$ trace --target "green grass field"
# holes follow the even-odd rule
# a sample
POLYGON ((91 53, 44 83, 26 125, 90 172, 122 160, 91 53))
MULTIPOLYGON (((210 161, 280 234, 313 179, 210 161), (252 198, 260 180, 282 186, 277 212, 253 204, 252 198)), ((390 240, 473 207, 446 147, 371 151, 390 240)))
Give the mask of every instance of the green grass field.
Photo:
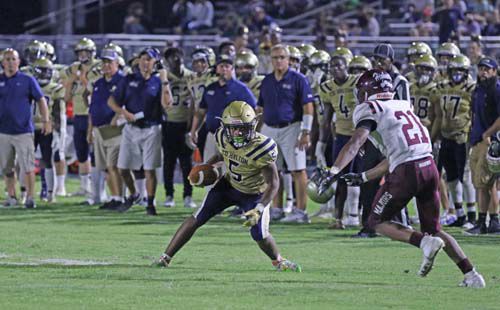
MULTIPOLYGON (((161 253, 182 220, 193 211, 182 208, 179 196, 176 209, 158 208, 160 216, 154 218, 146 216, 143 208, 136 207, 124 214, 98 210, 94 207, 78 205, 76 198, 59 199, 58 203, 49 206, 38 203, 38 209, 0 208, 0 309, 462 309, 500 309, 500 236, 466 237, 458 230, 450 230, 486 279, 487 288, 480 290, 460 288, 456 285, 463 279, 461 273, 443 252, 438 256, 434 269, 427 278, 420 278, 415 274, 421 260, 421 252, 414 247, 381 238, 366 240, 353 239, 349 237, 356 230, 334 231, 326 229, 327 221, 314 221, 309 225, 294 225, 272 224, 271 230, 284 256, 301 264, 303 273, 280 273, 275 271, 269 261, 252 240, 247 230, 241 226, 242 221, 224 216, 217 217, 203 227, 176 257, 169 269, 159 269, 149 266, 161 253)), ((203 190, 196 190, 196 202, 201 202, 203 190)), ((163 202, 163 190, 159 189, 158 201, 163 202)), ((76 184, 73 179, 68 189, 75 189, 76 184)), ((311 205, 310 214, 318 206, 311 205)))

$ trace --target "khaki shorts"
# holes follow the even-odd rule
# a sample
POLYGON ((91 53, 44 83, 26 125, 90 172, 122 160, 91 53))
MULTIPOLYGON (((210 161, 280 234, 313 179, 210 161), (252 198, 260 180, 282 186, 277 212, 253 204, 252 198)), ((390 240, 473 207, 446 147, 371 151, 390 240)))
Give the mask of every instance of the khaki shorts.
POLYGON ((34 133, 30 133, 13 135, 3 134, 0 133, 0 170, 2 170, 4 175, 11 172, 14 167, 14 160, 15 158, 20 167, 21 174, 34 171, 35 165, 34 133))
POLYGON ((486 157, 488 146, 485 142, 480 142, 472 147, 471 149, 469 158, 472 177, 472 182, 475 188, 482 188, 491 187, 495 180, 494 175, 489 169, 487 165, 486 157))
POLYGON ((286 164, 288 171, 298 171, 306 169, 306 150, 299 150, 296 144, 301 130, 299 121, 288 126, 281 128, 273 128, 263 124, 261 131, 262 134, 274 140, 278 146, 279 151, 277 165, 281 171, 284 167, 283 160, 286 164))
POLYGON ((119 152, 120 150, 121 134, 113 137, 107 138, 103 138, 102 131, 106 132, 106 129, 101 127, 101 128, 93 128, 94 140, 94 152, 96 168, 100 170, 104 170, 108 167, 116 167, 118 163, 119 152))
POLYGON ((118 159, 118 168, 123 169, 139 170, 143 166, 145 170, 152 170, 161 167, 161 159, 162 137, 161 128, 159 124, 148 128, 140 128, 128 124, 123 128, 118 159))

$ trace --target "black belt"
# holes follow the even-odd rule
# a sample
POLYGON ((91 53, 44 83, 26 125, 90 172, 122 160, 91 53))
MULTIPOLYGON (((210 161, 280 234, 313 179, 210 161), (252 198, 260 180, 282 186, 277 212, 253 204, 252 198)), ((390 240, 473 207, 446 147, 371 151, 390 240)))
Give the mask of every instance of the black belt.
POLYGON ((287 122, 271 125, 266 124, 266 126, 273 128, 283 128, 293 124, 297 122, 298 121, 295 121, 291 122, 287 122))
POLYGON ((150 127, 158 125, 158 122, 150 121, 139 120, 137 121, 130 123, 132 126, 137 127, 142 129, 146 128, 150 128, 150 127))

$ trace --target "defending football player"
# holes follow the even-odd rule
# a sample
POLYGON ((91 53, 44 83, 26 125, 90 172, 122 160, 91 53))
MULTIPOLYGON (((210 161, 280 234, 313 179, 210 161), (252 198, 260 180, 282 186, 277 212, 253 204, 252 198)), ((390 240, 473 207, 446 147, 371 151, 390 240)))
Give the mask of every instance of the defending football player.
POLYGON ((197 229, 202 226, 214 216, 232 205, 237 205, 244 210, 247 220, 244 225, 250 227, 250 233, 261 249, 272 261, 277 270, 283 271, 288 270, 300 272, 302 267, 281 256, 273 238, 269 232, 269 205, 279 186, 279 179, 275 162, 278 154, 277 145, 273 140, 255 131, 256 117, 254 110, 249 104, 241 101, 234 101, 225 108, 221 119, 222 125, 216 132, 216 143, 219 154, 215 155, 205 163, 210 164, 219 164, 223 161, 228 168, 226 174, 216 182, 207 194, 200 208, 182 224, 173 237, 164 253, 156 264, 161 267, 167 267, 176 253, 189 241, 197 229))
POLYGON ((361 174, 351 175, 350 179, 357 179, 360 183, 373 179, 389 172, 385 177, 385 182, 377 193, 369 218, 369 224, 379 233, 398 241, 405 242, 420 248, 423 252, 423 261, 417 274, 423 277, 430 272, 436 255, 443 248, 449 257, 454 261, 465 276, 460 285, 467 287, 485 287, 484 279, 475 269, 454 238, 442 230, 439 221, 439 195, 438 188, 439 176, 432 155, 432 148, 428 132, 414 113, 409 101, 393 99, 392 80, 389 74, 378 69, 368 71, 361 76, 356 84, 358 104, 354 110, 353 119, 356 129, 351 138, 341 151, 331 171, 331 176, 324 180, 322 188, 326 188, 338 174, 354 157, 370 135, 378 137, 385 147, 386 159, 375 167, 361 174), (414 197, 416 197, 421 233, 394 222, 390 219, 401 210, 414 197))

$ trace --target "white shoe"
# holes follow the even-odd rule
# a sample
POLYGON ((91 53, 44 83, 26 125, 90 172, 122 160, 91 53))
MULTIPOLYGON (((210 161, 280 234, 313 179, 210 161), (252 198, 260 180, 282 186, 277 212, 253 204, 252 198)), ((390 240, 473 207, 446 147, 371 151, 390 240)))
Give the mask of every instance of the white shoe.
POLYGON ((26 203, 27 199, 27 192, 25 191, 21 191, 19 203, 23 205, 26 203))
POLYGON ((473 270, 469 272, 464 275, 464 280, 458 285, 462 287, 480 288, 484 288, 486 285, 483 276, 473 269, 473 270))
POLYGON ((170 208, 175 206, 175 202, 172 196, 166 196, 166 201, 165 199, 164 205, 165 207, 170 208))
POLYGON ((67 194, 65 187, 57 187, 54 192, 55 192, 55 196, 60 196, 64 197, 68 195, 67 194))
POLYGON ((283 209, 283 210, 285 213, 289 213, 292 212, 294 204, 294 200, 292 199, 287 199, 286 201, 286 205, 283 209))
POLYGON ((186 196, 184 199, 184 207, 187 208, 197 208, 197 207, 196 203, 193 202, 195 201, 193 201, 191 196, 186 196))
POLYGON ((359 225, 359 217, 357 216, 353 216, 349 215, 343 222, 344 225, 348 227, 358 227, 359 225))
POLYGON ((423 260, 419 270, 417 274, 422 277, 425 277, 431 270, 433 266, 434 260, 439 251, 445 246, 444 242, 441 238, 425 235, 422 240, 420 246, 423 252, 423 260))
POLYGON ((306 223, 310 223, 310 221, 308 215, 303 211, 299 209, 295 208, 294 208, 292 212, 288 215, 279 221, 282 223, 298 223, 302 224, 306 223))
POLYGON ((333 217, 332 211, 328 204, 322 204, 319 210, 312 215, 311 216, 311 217, 315 217, 327 219, 332 219, 333 217))
POLYGON ((139 203, 140 206, 147 207, 148 205, 147 199, 146 197, 142 197, 139 203))
POLYGON ((446 213, 442 215, 440 219, 440 223, 447 226, 453 224, 457 219, 457 218, 456 214, 452 214, 446 213))
POLYGON ((274 207, 271 207, 270 210, 270 219, 273 221, 277 221, 282 219, 285 217, 285 213, 284 213, 283 209, 274 207))

